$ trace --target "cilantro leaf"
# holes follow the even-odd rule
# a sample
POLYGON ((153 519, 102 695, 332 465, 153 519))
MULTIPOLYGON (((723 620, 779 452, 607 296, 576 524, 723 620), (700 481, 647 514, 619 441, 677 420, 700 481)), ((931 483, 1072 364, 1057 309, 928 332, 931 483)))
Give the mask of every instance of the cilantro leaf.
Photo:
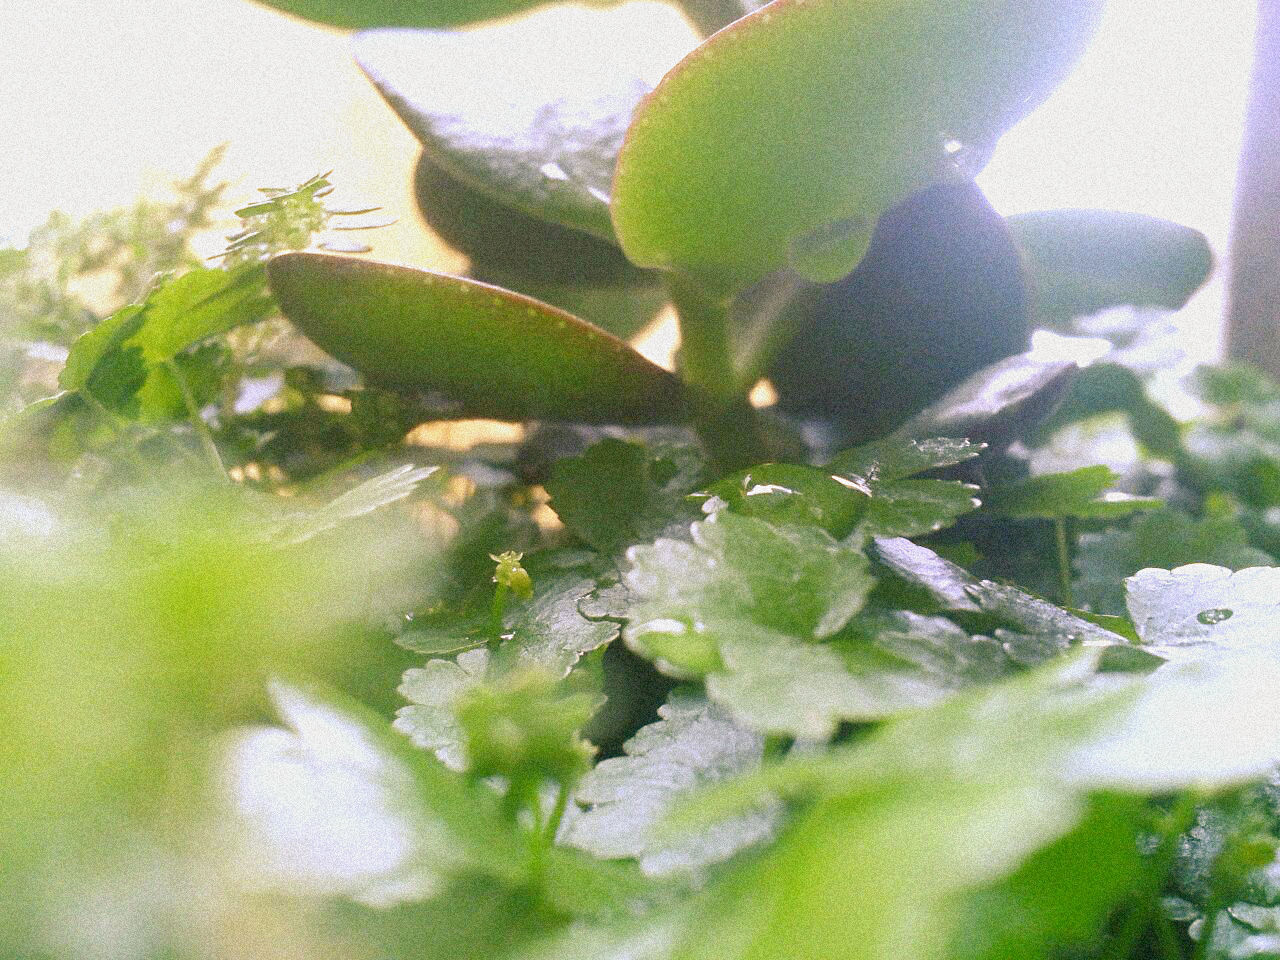
POLYGON ((1247 532, 1233 516, 1211 515, 1197 519, 1180 510, 1164 509, 1136 517, 1128 529, 1114 529, 1099 533, 1086 533, 1079 538, 1074 564, 1077 574, 1074 584, 1075 596, 1092 610, 1111 615, 1124 611, 1124 581, 1146 567, 1170 569, 1198 561, 1237 570, 1253 566, 1272 565, 1273 557, 1247 543, 1247 532))
POLYGON ((935 479, 907 479, 925 471, 961 464, 979 455, 986 448, 984 444, 944 438, 920 439, 894 436, 846 451, 835 458, 828 466, 829 471, 871 494, 861 525, 868 536, 914 536, 932 533, 951 525, 957 518, 978 508, 977 487, 956 481, 935 479))
POLYGON ((570 530, 600 552, 610 554, 626 545, 652 539, 683 517, 691 520, 696 513, 683 499, 694 488, 701 465, 688 449, 672 448, 649 450, 639 444, 610 438, 593 445, 581 455, 557 460, 545 485, 551 496, 551 506, 570 530))
POLYGON ((226 786, 237 822, 251 844, 240 853, 240 868, 260 887, 344 896, 376 906, 428 899, 453 875, 479 872, 516 877, 521 870, 519 849, 511 836, 493 827, 494 799, 470 790, 439 767, 419 762, 382 731, 380 724, 356 708, 279 681, 271 687, 272 702, 290 730, 265 728, 243 732, 228 749, 226 786))
POLYGON ((763 737, 738 725, 725 711, 695 696, 677 694, 659 710, 659 720, 643 728, 623 746, 627 755, 602 761, 579 784, 573 798, 587 808, 569 820, 559 840, 604 858, 635 858, 646 873, 656 875, 697 869, 725 860, 771 836, 778 812, 769 805, 713 825, 691 836, 672 839, 662 836, 661 823, 677 798, 699 787, 719 782, 758 768, 763 756, 763 737))
POLYGON ((633 547, 628 553, 630 565, 623 578, 632 598, 624 639, 636 652, 658 659, 675 673, 701 674, 718 668, 718 644, 745 629, 760 628, 806 639, 822 639, 838 631, 860 610, 872 586, 868 562, 860 550, 838 542, 819 529, 808 527, 776 527, 756 518, 721 511, 710 520, 692 524, 689 541, 661 538, 650 545, 633 547))
POLYGON ((984 492, 984 507, 989 512, 1014 518, 1037 518, 1055 520, 1069 517, 1091 519, 1116 519, 1136 512, 1157 509, 1163 505, 1160 500, 1133 496, 1111 490, 1120 478, 1107 466, 1092 466, 1065 473, 1039 475, 1011 483, 988 487, 984 492))

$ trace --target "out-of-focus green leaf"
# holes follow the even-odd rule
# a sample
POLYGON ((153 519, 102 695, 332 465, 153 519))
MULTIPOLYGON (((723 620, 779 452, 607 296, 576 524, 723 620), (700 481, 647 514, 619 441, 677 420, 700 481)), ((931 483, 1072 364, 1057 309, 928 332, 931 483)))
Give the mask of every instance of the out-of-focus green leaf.
POLYGON ((1151 400, 1141 379, 1132 371, 1118 364, 1098 363, 1083 368, 1076 377, 1069 393, 1061 405, 1038 430, 1038 441, 1047 438, 1062 427, 1099 415, 1116 412, 1126 414, 1132 435, 1152 454, 1173 461, 1178 461, 1182 450, 1180 425, 1168 412, 1151 400))
POLYGON ((1063 473, 1038 475, 1022 480, 988 487, 983 494, 984 509, 989 512, 1015 518, 1061 519, 1068 517, 1090 519, 1118 519, 1136 512, 1156 510, 1163 505, 1161 500, 1133 496, 1112 490, 1120 478, 1108 467, 1099 465, 1063 473))
POLYGON ((265 728, 243 732, 227 751, 227 797, 248 841, 238 852, 242 870, 258 885, 287 892, 345 896, 377 907, 430 898, 448 876, 466 873, 519 874, 520 848, 494 827, 496 807, 491 797, 474 796, 438 766, 419 761, 389 734, 380 720, 295 686, 277 682, 272 688, 273 703, 290 730, 265 728), (456 833, 467 818, 474 818, 475 835, 456 833))
POLYGON ((365 515, 413 494, 419 485, 438 471, 438 467, 415 468, 410 464, 404 464, 363 483, 316 510, 303 515, 274 529, 269 536, 278 542, 299 543, 338 527, 346 521, 365 515))
POLYGON ((1075 363, 1041 359, 1032 354, 1022 354, 997 363, 978 372, 931 406, 917 414, 895 431, 895 438, 963 437, 1001 449, 1030 434, 1055 411, 1067 394, 1078 372, 1075 363))
POLYGON ((615 439, 604 439, 579 456, 557 460, 545 485, 552 498, 551 506, 570 530, 602 553, 612 553, 626 545, 653 539, 674 523, 690 522, 697 513, 684 497, 692 490, 700 472, 698 460, 683 450, 651 450, 639 444, 615 439))
POLYGON ((528 667, 509 674, 496 683, 477 685, 462 692, 454 708, 465 744, 469 775, 475 778, 501 777, 507 784, 508 797, 536 803, 539 789, 548 781, 568 790, 590 767, 596 749, 583 739, 580 732, 601 704, 600 699, 584 692, 570 692, 556 688, 557 675, 528 667))
POLYGON ((590 422, 637 422, 677 418, 684 414, 685 398, 681 382, 609 334, 555 308, 508 291, 450 276, 326 254, 296 253, 275 257, 267 266, 272 287, 285 313, 316 343, 365 375, 370 381, 405 390, 439 390, 474 414, 514 420, 534 416, 590 422))
POLYGON ((1058 327, 1076 317, 1119 306, 1159 307, 1169 310, 1180 309, 1207 280, 1213 268, 1213 256, 1206 238, 1199 231, 1171 222, 1139 214, 1099 210, 1051 210, 1017 215, 1009 218, 1009 228, 1026 257, 1034 289, 1037 320, 1058 327))
POLYGON ((425 154, 418 161, 414 178, 415 194, 419 210, 430 227, 448 244, 468 256, 472 262, 471 274, 486 282, 515 279, 517 290, 521 281, 572 287, 632 287, 655 283, 653 274, 632 266, 613 244, 592 235, 526 214, 519 208, 500 201, 446 173, 439 164, 425 154))
POLYGON ((696 43, 696 37, 675 9, 657 4, 636 4, 602 11, 569 6, 545 10, 524 19, 471 31, 372 31, 358 36, 356 58, 394 110, 422 142, 426 155, 450 176, 530 216, 612 241, 609 198, 617 152, 638 100, 696 43), (630 62, 618 52, 617 35, 645 35, 630 62))
POLYGON ((546 0, 255 0, 292 15, 329 26, 346 29, 362 29, 382 27, 447 28, 502 17, 538 6, 546 0))
POLYGON ((763 758, 764 738, 737 724, 725 711, 698 697, 677 694, 659 710, 659 720, 644 727, 625 744, 626 755, 601 761, 578 785, 573 800, 587 808, 569 819, 560 841, 606 859, 635 858, 645 872, 654 875, 698 869, 725 860, 771 836, 778 812, 770 806, 724 821, 692 836, 673 839, 662 836, 663 817, 682 794, 757 769, 763 758))
POLYGON ((833 284, 804 289, 779 319, 790 339, 766 369, 778 392, 780 408, 801 416, 819 416, 836 421, 845 435, 858 440, 880 437, 984 367, 1029 348, 1029 298, 1018 253, 1001 218, 973 182, 933 185, 887 211, 877 223, 867 255, 852 273, 833 284))
POLYGON ((1126 603, 1144 646, 1170 659, 1209 658, 1220 652, 1280 648, 1273 629, 1280 615, 1280 567, 1254 567, 1236 571, 1204 563, 1196 563, 1170 570, 1144 569, 1126 581, 1126 603))
POLYGON ((1004 131, 1050 93, 1088 41, 1102 6, 1092 0, 1006 4, 980 0, 916 0, 888 5, 839 0, 784 1, 768 5, 719 33, 678 64, 639 109, 619 159, 613 204, 614 223, 628 257, 643 266, 676 267, 715 278, 731 292, 789 263, 817 280, 833 281, 847 274, 865 254, 876 222, 884 211, 921 187, 956 176, 956 167, 978 167, 1004 131))
POLYGON ((1078 575, 1074 586, 1076 598, 1096 612, 1115 614, 1124 612, 1124 581, 1145 568, 1169 569, 1196 562, 1207 563, 1236 570, 1248 567, 1273 565, 1273 558, 1265 552, 1249 545, 1244 527, 1232 516, 1211 515, 1197 520, 1182 511, 1167 509, 1136 517, 1128 529, 1085 534, 1080 537, 1074 563, 1078 575))

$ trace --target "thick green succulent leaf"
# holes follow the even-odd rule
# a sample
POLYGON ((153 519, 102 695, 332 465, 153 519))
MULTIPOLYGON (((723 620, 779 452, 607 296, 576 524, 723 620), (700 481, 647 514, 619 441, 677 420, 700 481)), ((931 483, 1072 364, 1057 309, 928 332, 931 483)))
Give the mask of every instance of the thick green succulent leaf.
POLYGON ((723 710, 694 695, 676 694, 659 711, 659 720, 644 727, 624 745, 625 756, 603 760, 577 786, 573 799, 586 809, 567 820, 559 841, 607 859, 636 858, 645 872, 654 875, 698 869, 721 861, 772 836, 778 812, 772 805, 726 820, 694 835, 673 839, 661 835, 664 816, 684 793, 759 769, 764 753, 764 737, 740 726, 723 710))
POLYGON ((426 222, 447 244, 470 257, 472 277, 525 291, 530 283, 542 286, 629 288, 656 284, 654 273, 633 266, 615 245, 590 234, 537 218, 470 186, 445 171, 439 164, 423 153, 415 169, 414 184, 416 203, 426 222))
POLYGON ((1056 410, 1069 391, 1079 369, 1075 363, 1037 358, 1032 352, 1011 357, 977 372, 932 405, 914 416, 895 431, 894 438, 931 437, 964 437, 1002 449, 1017 440, 1030 434, 1056 410))
POLYGON ((383 30, 362 33, 356 40, 356 59, 400 117, 423 144, 425 154, 452 178, 528 215, 612 241, 609 198, 617 153, 638 100, 696 43, 696 37, 675 8, 645 2, 601 11, 568 6, 545 10, 519 20, 471 31, 383 30), (646 37, 630 61, 620 54, 616 38, 621 35, 646 37))
POLYGON ((833 281, 849 273, 866 252, 876 221, 888 208, 925 186, 955 177, 962 166, 971 174, 1002 133, 1046 97, 1066 74, 1088 40, 1102 9, 1096 0, 1038 0, 1017 4, 988 0, 805 0, 776 0, 717 34, 674 68, 639 110, 619 158, 613 201, 614 224, 628 257, 642 266, 675 267, 713 277, 730 292, 790 263, 816 280, 833 281))
POLYGON ((505 290, 451 276, 327 254, 293 253, 276 256, 267 266, 271 284, 285 314, 320 346, 361 373, 372 383, 413 391, 435 390, 462 404, 467 412, 505 419, 543 418, 589 422, 640 422, 678 418, 685 413, 684 389, 679 381, 606 332, 550 306, 505 290))
POLYGON ((440 28, 456 27, 476 22, 503 17, 538 6, 546 0, 255 0, 292 15, 326 25, 344 29, 366 29, 380 27, 440 28))
POLYGON ((1063 473, 1038 475, 1018 481, 988 487, 983 493, 984 507, 987 511, 1007 517, 1052 519, 1074 518, 1091 519, 1118 519, 1134 513, 1159 509, 1163 504, 1159 499, 1139 497, 1112 490, 1120 479, 1108 466, 1098 465, 1063 473))
POLYGON ((1206 238, 1199 231, 1171 222, 1139 214, 1098 210, 1054 210, 1017 215, 1008 219, 1009 227, 1025 255, 1035 294, 1036 317, 1040 322, 1059 326, 1074 318, 1117 306, 1159 307, 1170 310, 1180 309, 1207 280, 1213 269, 1213 255, 1206 238))
POLYGON ((853 272, 835 283, 803 289, 778 321, 791 337, 769 364, 766 373, 778 391, 780 408, 794 414, 834 420, 851 440, 881 437, 980 369, 1030 347, 1029 297, 1020 256, 1002 219, 975 184, 966 182, 929 187, 888 210, 877 223, 867 255, 853 272))

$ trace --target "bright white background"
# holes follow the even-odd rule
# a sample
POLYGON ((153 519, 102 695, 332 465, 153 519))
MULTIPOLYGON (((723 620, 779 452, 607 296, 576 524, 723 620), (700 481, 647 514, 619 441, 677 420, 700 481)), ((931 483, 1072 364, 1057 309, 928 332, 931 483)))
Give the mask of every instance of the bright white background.
MULTIPOLYGON (((349 61, 344 35, 301 24, 241 0, 0 0, 0 237, 18 240, 53 207, 80 215, 98 207, 122 204, 170 174, 185 174, 217 142, 232 143, 226 171, 238 182, 237 199, 257 186, 292 183, 334 166, 342 200, 379 202, 405 218, 401 225, 375 238, 379 254, 398 259, 439 262, 440 252, 416 229, 407 186, 414 144, 349 61)), ((1077 71, 1051 101, 1007 136, 981 181, 999 210, 1008 213, 1053 206, 1101 206, 1140 211, 1185 222, 1206 232, 1221 257, 1225 252, 1253 32, 1254 0, 1110 0, 1102 31, 1077 71)), ((1220 279, 1196 300, 1187 316, 1207 345, 1216 338, 1222 298, 1220 279)))

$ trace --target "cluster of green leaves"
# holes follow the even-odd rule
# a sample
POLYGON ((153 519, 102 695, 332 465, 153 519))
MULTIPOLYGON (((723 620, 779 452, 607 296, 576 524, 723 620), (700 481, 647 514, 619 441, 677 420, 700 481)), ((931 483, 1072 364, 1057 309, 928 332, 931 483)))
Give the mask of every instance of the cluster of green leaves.
POLYGON ((1182 960, 1276 956, 1279 730, 1276 551, 1280 548, 1280 389, 1245 370, 1206 367, 1189 384, 1203 411, 1183 424, 1154 400, 1130 350, 1138 320, 1115 328, 1116 350, 1086 369, 1027 351, 1033 325, 1084 333, 1081 315, 1109 307, 1176 310, 1212 267, 1205 239, 1184 227, 1123 214, 1060 210, 1005 220, 971 181, 1002 133, 1049 93, 1089 39, 1099 2, 777 0, 763 7, 690 0, 683 12, 653 5, 538 8, 522 19, 457 29, 537 4, 499 1, 278 0, 285 11, 355 29, 358 62, 421 144, 415 191, 426 222, 472 261, 466 278, 313 251, 328 230, 374 210, 331 210, 327 176, 261 193, 215 263, 191 258, 190 235, 212 222, 208 169, 179 189, 177 229, 159 237, 152 208, 46 231, 0 257, 8 339, 58 368, 46 395, 12 390, 0 504, 3 574, 0 788, 0 952, 17 956, 215 957, 262 929, 308 956, 620 960, 1071 957, 1182 960), (651 364, 627 340, 669 299, 680 318, 679 371, 651 364), (76 277, 114 271, 120 303, 68 312, 76 277), (514 421, 498 442, 450 443, 453 420, 514 421), (1088 439, 1104 428, 1128 435, 1131 461, 1108 467, 1088 439), (636 63, 615 56, 618 35, 647 36, 636 63), (1071 471, 1036 469, 1074 436, 1071 471), (779 394, 771 410, 746 402, 762 376, 779 394), (138 249, 113 241, 131 223, 138 249))

